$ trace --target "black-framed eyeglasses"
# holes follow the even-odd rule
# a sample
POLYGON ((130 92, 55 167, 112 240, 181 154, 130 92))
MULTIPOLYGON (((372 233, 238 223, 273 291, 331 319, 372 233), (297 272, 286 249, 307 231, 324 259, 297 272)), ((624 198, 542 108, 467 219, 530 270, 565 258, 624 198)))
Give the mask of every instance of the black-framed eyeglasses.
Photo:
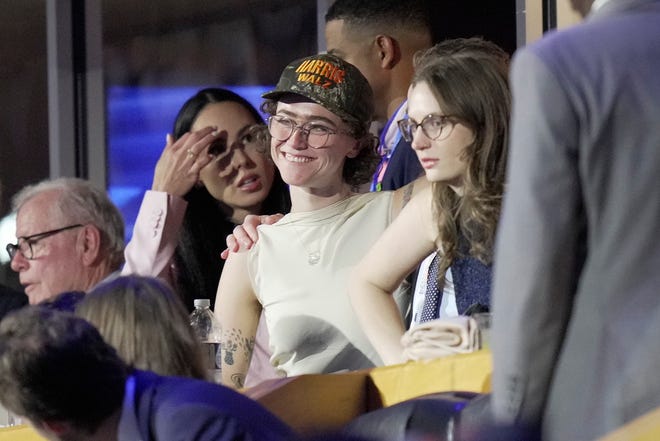
POLYGON ((84 224, 76 224, 56 229, 27 236, 19 237, 16 244, 7 244, 6 247, 7 252, 9 255, 11 261, 14 257, 19 251, 27 260, 34 260, 34 255, 33 246, 41 240, 59 233, 75 228, 82 227, 84 224))
POLYGON ((450 115, 428 114, 419 124, 413 118, 406 118, 398 121, 398 126, 403 137, 407 142, 411 143, 418 127, 421 127, 425 136, 432 140, 442 140, 447 138, 451 133, 457 121, 450 115))
POLYGON ((304 137, 305 141, 309 147, 317 149, 324 147, 327 143, 330 135, 339 134, 345 134, 350 135, 349 132, 337 130, 316 122, 308 122, 299 126, 292 118, 279 115, 274 115, 269 117, 268 122, 268 130, 271 136, 278 141, 285 142, 292 136, 295 130, 300 130, 304 137))

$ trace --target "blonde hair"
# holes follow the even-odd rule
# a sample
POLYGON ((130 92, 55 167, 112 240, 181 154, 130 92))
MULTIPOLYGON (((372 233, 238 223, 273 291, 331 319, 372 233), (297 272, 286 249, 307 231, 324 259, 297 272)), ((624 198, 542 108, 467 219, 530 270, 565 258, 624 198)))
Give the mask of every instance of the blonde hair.
POLYGON ((161 375, 189 377, 207 379, 207 374, 202 361, 201 347, 189 324, 188 315, 181 301, 166 284, 155 278, 135 276, 124 276, 101 284, 86 295, 76 308, 76 314, 96 326, 106 342, 114 347, 125 362, 139 369, 152 371, 161 375))

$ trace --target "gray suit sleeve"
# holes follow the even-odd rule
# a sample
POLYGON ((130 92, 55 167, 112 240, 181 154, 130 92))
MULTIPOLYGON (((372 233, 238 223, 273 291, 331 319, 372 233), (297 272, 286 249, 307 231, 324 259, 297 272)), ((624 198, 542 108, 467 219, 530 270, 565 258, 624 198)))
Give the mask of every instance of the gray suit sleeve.
POLYGON ((493 344, 494 363, 493 384, 493 410, 497 420, 506 423, 539 424, 552 375, 568 323, 581 261, 580 252, 583 230, 583 222, 578 164, 578 119, 564 86, 550 66, 527 48, 516 55, 512 68, 513 109, 507 185, 498 233, 494 263, 493 311, 494 315, 493 344))

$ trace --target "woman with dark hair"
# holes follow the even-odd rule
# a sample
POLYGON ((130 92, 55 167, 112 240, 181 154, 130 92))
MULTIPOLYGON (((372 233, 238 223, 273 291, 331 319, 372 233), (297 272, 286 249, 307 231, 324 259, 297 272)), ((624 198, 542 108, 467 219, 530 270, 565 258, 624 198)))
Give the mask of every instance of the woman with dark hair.
POLYGON ((288 192, 266 151, 264 141, 254 131, 263 121, 256 109, 242 97, 226 89, 208 88, 200 91, 184 103, 175 120, 173 136, 168 135, 166 146, 156 166, 152 188, 146 194, 136 221, 132 240, 126 248, 126 263, 122 274, 135 273, 162 277, 169 281, 183 300, 186 307, 192 311, 194 298, 209 298, 213 302, 224 261, 219 256, 225 245, 225 238, 247 214, 286 213, 290 207, 288 192))
POLYGON ((266 152, 266 143, 258 127, 263 127, 263 120, 255 108, 243 98, 227 89, 207 88, 200 91, 184 103, 175 120, 173 136, 167 135, 166 145, 155 169, 152 189, 146 192, 135 225, 131 242, 127 245, 125 255, 126 263, 121 274, 135 274, 160 277, 169 282, 183 300, 187 309, 192 311, 194 298, 207 298, 213 301, 224 262, 219 255, 225 247, 225 237, 249 214, 287 213, 290 208, 289 192, 266 152))

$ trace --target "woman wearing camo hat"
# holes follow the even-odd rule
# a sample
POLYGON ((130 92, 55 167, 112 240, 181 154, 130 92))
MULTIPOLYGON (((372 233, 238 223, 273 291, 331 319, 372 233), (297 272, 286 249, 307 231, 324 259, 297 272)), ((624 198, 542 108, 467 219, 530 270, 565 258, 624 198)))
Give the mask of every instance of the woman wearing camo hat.
POLYGON ((274 225, 262 225, 259 229, 259 240, 249 252, 232 254, 228 257, 218 288, 216 311, 223 327, 223 383, 241 388, 249 363, 260 312, 263 308, 270 335, 271 363, 284 376, 362 369, 383 363, 362 331, 347 296, 347 281, 350 271, 399 212, 404 202, 404 196, 412 194, 413 185, 391 192, 357 194, 354 189, 370 180, 378 161, 374 137, 368 131, 373 112, 373 96, 366 79, 354 66, 332 55, 321 54, 294 61, 285 68, 275 90, 266 93, 263 108, 269 114, 268 129, 271 138, 270 153, 283 179, 290 187, 292 205, 291 212, 274 225))

